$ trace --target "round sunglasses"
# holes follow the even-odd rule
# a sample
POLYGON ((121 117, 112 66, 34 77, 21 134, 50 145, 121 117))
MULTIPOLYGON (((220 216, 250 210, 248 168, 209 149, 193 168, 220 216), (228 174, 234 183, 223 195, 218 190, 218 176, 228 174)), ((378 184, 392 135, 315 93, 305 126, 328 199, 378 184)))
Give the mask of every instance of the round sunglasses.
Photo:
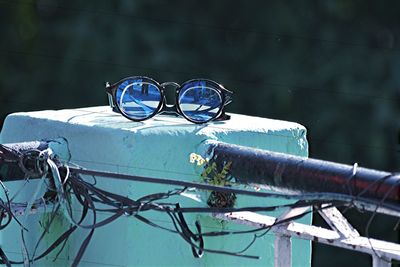
POLYGON ((159 113, 177 115, 181 115, 189 121, 195 123, 204 123, 215 120, 225 120, 231 118, 224 111, 224 107, 232 102, 233 93, 214 81, 206 79, 195 79, 187 81, 180 85, 174 82, 159 83, 151 78, 142 76, 136 76, 123 79, 113 84, 106 82, 106 91, 109 97, 110 106, 117 112, 121 113, 125 117, 134 121, 141 121, 146 120, 159 113), (175 87, 176 93, 176 105, 167 105, 165 94, 166 87, 175 87))

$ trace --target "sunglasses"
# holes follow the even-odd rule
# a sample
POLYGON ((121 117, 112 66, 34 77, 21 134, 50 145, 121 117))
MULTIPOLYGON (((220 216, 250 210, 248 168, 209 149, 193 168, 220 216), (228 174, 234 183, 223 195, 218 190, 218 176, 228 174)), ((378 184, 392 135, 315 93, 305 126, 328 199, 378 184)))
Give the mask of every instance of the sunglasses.
POLYGON ((224 107, 232 102, 233 93, 214 81, 205 79, 195 79, 187 81, 181 85, 174 82, 159 83, 151 78, 140 76, 135 76, 123 79, 114 84, 106 83, 106 91, 108 95, 110 105, 113 109, 113 111, 121 113, 125 117, 134 121, 142 121, 150 118, 157 114, 181 115, 189 121, 197 124, 218 120, 226 120, 231 117, 225 114, 224 107), (167 105, 165 94, 166 87, 174 87, 176 91, 176 105, 167 105))

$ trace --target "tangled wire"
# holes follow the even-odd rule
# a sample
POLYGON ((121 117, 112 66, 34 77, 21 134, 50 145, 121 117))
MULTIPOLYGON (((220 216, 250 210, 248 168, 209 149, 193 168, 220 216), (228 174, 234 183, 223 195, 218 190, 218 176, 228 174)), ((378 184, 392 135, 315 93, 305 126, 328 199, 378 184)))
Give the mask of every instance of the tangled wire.
MULTIPOLYGON (((43 196, 38 196, 38 190, 33 195, 32 200, 25 203, 15 203, 4 185, 0 180, 1 187, 4 192, 4 199, 0 199, 0 230, 6 228, 13 219, 20 225, 23 248, 23 261, 10 260, 0 247, 0 263, 9 266, 13 264, 23 264, 27 267, 32 263, 41 259, 58 249, 56 259, 64 248, 70 236, 79 228, 88 229, 88 234, 84 239, 73 261, 72 266, 78 266, 97 228, 102 227, 113 222, 122 216, 131 216, 143 223, 178 235, 190 246, 194 257, 200 257, 206 252, 256 259, 260 257, 244 254, 256 240, 264 235, 274 226, 292 221, 312 212, 318 211, 323 203, 330 203, 322 208, 328 208, 334 206, 346 206, 348 201, 333 197, 330 201, 320 198, 318 194, 308 196, 293 196, 277 193, 257 192, 227 187, 209 185, 200 183, 143 177, 87 170, 72 165, 62 164, 49 148, 43 151, 29 151, 22 154, 16 151, 6 150, 0 150, 0 157, 8 156, 9 163, 13 160, 22 166, 27 179, 31 177, 40 177, 41 185, 46 182, 47 190, 43 196), (315 207, 293 217, 282 220, 277 220, 273 226, 269 225, 254 229, 239 231, 218 231, 204 232, 199 221, 195 221, 195 232, 190 228, 186 221, 184 213, 222 213, 242 211, 273 211, 283 208, 310 207, 315 207), (244 207, 240 208, 230 207, 183 207, 178 203, 164 203, 165 200, 174 196, 179 196, 193 188, 207 190, 264 197, 283 197, 289 199, 297 199, 294 203, 272 206, 244 207), (147 195, 134 199, 99 188, 95 182, 89 182, 85 180, 83 175, 90 175, 94 177, 103 176, 135 181, 159 183, 179 186, 178 189, 147 195), (16 217, 16 210, 23 210, 26 215, 35 207, 45 205, 53 207, 48 221, 39 237, 33 252, 29 253, 24 240, 24 234, 26 230, 23 223, 16 217), (205 247, 204 238, 228 235, 247 234, 253 233, 253 240, 241 251, 227 251, 210 249, 205 247), (42 253, 37 251, 46 234, 60 212, 68 219, 70 226, 51 244, 42 253), (147 211, 164 212, 171 221, 171 228, 160 225, 145 216, 147 211), (109 215, 103 219, 98 219, 98 212, 105 212, 109 215), (82 207, 78 215, 72 206, 78 204, 82 207)), ((358 199, 363 195, 352 196, 351 200, 358 199)), ((384 204, 384 199, 380 205, 384 204)))

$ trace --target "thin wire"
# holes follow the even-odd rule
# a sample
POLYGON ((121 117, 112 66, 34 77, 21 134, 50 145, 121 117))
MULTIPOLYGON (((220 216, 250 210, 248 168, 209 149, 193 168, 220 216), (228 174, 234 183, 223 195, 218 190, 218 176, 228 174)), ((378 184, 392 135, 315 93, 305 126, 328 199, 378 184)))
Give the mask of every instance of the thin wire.
MULTIPOLYGON (((369 219, 366 226, 365 230, 368 241, 371 248, 375 255, 376 256, 380 259, 382 260, 390 263, 390 260, 385 259, 382 255, 378 254, 378 253, 374 248, 370 239, 369 230, 371 224, 377 213, 378 208, 379 208, 390 194, 396 187, 400 182, 400 180, 399 180, 395 182, 385 194, 382 198, 379 203, 376 207, 369 219)), ((382 180, 388 179, 387 178, 387 177, 383 177, 382 180)), ((392 177, 392 175, 387 176, 390 177, 392 177)), ((378 190, 379 186, 378 186, 376 190, 378 190)))
POLYGON ((5 195, 5 202, 0 198, 1 217, 0 220, 0 230, 2 230, 9 225, 9 224, 12 220, 13 216, 14 216, 12 212, 10 199, 9 196, 9 192, 7 188, 5 186, 2 181, 2 177, 0 175, 0 185, 5 195), (7 222, 4 224, 2 224, 2 220, 4 219, 4 216, 7 216, 7 222))
MULTIPOLYGON (((68 58, 57 55, 51 55, 42 53, 0 49, 0 53, 5 54, 12 54, 32 56, 44 58, 61 61, 73 61, 86 64, 103 65, 122 68, 141 70, 160 73, 171 73, 188 75, 193 76, 193 75, 200 76, 211 76, 206 73, 193 72, 180 70, 162 69, 151 67, 138 66, 137 64, 131 65, 124 64, 108 61, 103 61, 80 58, 68 58)), ((361 93, 349 92, 334 90, 329 90, 296 85, 292 85, 279 82, 256 81, 248 80, 244 80, 234 79, 227 77, 214 77, 217 79, 223 80, 227 82, 232 81, 230 82, 245 84, 270 85, 270 86, 287 88, 293 91, 302 91, 308 90, 326 93, 333 93, 352 96, 357 97, 362 97, 366 98, 370 101, 375 101, 380 100, 389 101, 394 103, 395 99, 388 97, 386 97, 381 94, 369 94, 361 93)))
POLYGON ((360 212, 362 212, 354 202, 356 201, 358 196, 356 195, 355 197, 353 194, 352 186, 351 184, 353 180, 356 176, 358 168, 358 163, 354 163, 353 166, 352 172, 350 176, 345 185, 348 191, 348 193, 352 198, 351 204, 345 208, 342 212, 342 214, 344 214, 350 209, 354 207, 355 208, 360 212))
MULTIPOLYGON (((323 196, 316 194, 312 194, 308 196, 313 197, 319 198, 323 196)), ((78 172, 86 172, 86 174, 90 174, 90 170, 83 170, 79 169, 78 172)), ((192 174, 181 173, 179 174, 190 175, 197 178, 197 176, 192 174)), ((363 191, 359 193, 361 194, 359 195, 360 197, 368 188, 363 191)), ((329 197, 329 196, 333 197, 336 195, 327 195, 324 197, 329 197)), ((94 172, 96 173, 92 173, 92 175, 97 174, 99 174, 99 172, 94 172)), ((109 175, 109 173, 106 173, 106 175, 109 175)), ((165 179, 162 181, 165 182, 165 179)), ((351 196, 350 199, 353 199, 351 196)), ((149 180, 147 179, 146 179, 147 181, 149 180)), ((195 184, 196 186, 198 185, 196 184, 195 184)), ((342 198, 341 198, 342 200, 344 199, 342 198)), ((164 171, 167 172, 169 171, 164 171)), ((200 185, 203 186, 205 185, 200 185)), ((122 176, 124 176, 123 174, 122 176)), ((104 173, 103 174, 104 176, 104 173)), ((129 180, 129 177, 128 178, 129 180)))
MULTIPOLYGON (((86 238, 82 244, 76 257, 73 263, 73 266, 77 266, 84 253, 89 242, 94 232, 94 229, 100 226, 96 221, 96 209, 92 200, 88 196, 85 192, 85 199, 88 200, 89 207, 93 212, 93 222, 92 227, 89 234, 86 238)), ((175 194, 179 194, 182 190, 175 191, 171 191, 166 194, 155 194, 147 196, 141 200, 148 199, 144 204, 148 209, 153 200, 165 198, 175 194)), ((105 194, 112 196, 117 200, 118 198, 123 201, 128 200, 128 204, 131 201, 127 198, 108 193, 104 191, 100 190, 99 192, 106 196, 105 194)), ((60 176, 57 171, 51 170, 55 167, 51 164, 51 159, 47 159, 48 163, 53 175, 56 179, 60 180, 60 176)), ((235 253, 205 249, 202 250, 214 253, 219 253, 231 255, 235 255, 235 253)), ((92 190, 94 189, 93 185, 86 183, 82 181, 81 185, 83 185, 94 192, 96 192, 92 190)), ((72 177, 66 181, 69 184, 79 181, 74 177, 72 177)), ((194 247, 197 245, 194 244, 181 233, 181 236, 194 247)), ((254 258, 253 256, 241 255, 237 255, 237 256, 254 258)), ((28 260, 23 261, 29 263, 33 260, 33 256, 31 261, 28 255, 28 260)), ((79 221, 77 224, 80 228, 82 226, 79 221)), ((157 207, 164 209, 161 205, 157 207)), ((47 232, 45 228, 44 233, 47 232)), ((24 239, 23 240, 23 244, 25 244, 24 239)), ((175 221, 172 222, 175 224, 175 221)), ((77 193, 77 191, 74 192, 77 193)))
POLYGON ((115 164, 108 162, 95 161, 76 159, 75 158, 71 160, 75 161, 73 162, 90 163, 100 165, 106 165, 115 167, 120 168, 133 169, 150 171, 163 173, 163 174, 167 173, 169 174, 182 175, 188 177, 192 177, 196 178, 196 181, 199 177, 200 176, 192 173, 188 173, 161 169, 150 168, 146 167, 142 167, 131 165, 115 164))
MULTIPOLYGON (((182 186, 198 187, 199 188, 222 191, 233 190, 229 188, 221 188, 213 186, 174 180, 167 179, 147 178, 129 175, 102 172, 90 170, 84 170, 74 167, 70 167, 68 171, 65 166, 56 166, 49 158, 47 162, 54 180, 60 185, 69 186, 83 207, 81 219, 75 223, 74 227, 79 227, 91 229, 89 233, 82 244, 74 260, 73 266, 77 265, 82 257, 90 241, 95 229, 104 225, 110 223, 124 214, 134 214, 138 219, 155 227, 160 227, 141 216, 137 213, 151 210, 162 211, 169 215, 177 233, 188 243, 194 248, 208 252, 254 258, 256 256, 246 255, 238 255, 242 253, 234 252, 221 251, 206 249, 200 247, 192 241, 187 232, 183 230, 185 222, 176 216, 176 212, 183 212, 179 209, 173 210, 166 204, 155 202, 172 196, 181 194, 186 188, 173 190, 166 193, 158 193, 145 196, 136 200, 96 188, 93 184, 86 182, 76 175, 78 173, 89 174, 93 176, 104 176, 137 181, 150 181, 162 184, 174 184, 182 186), (116 208, 113 215, 97 223, 96 217, 97 209, 94 202, 98 202, 116 208), (93 219, 92 224, 86 226, 81 223, 86 216, 88 210, 92 211, 93 219), (64 174, 64 171, 69 178, 61 179, 59 167, 64 174), (177 229, 179 224, 181 230, 177 229)), ((299 218, 313 211, 308 210, 302 214, 284 220, 278 221, 273 225, 275 225, 299 218)), ((383 207, 386 198, 394 188, 394 185, 379 202, 376 206, 375 214, 379 206, 383 207)), ((256 239, 268 233, 267 230, 263 233, 255 236, 248 246, 240 251, 245 251, 254 243, 256 239)), ((290 205, 292 208, 299 206, 310 205, 313 203, 307 202, 297 202, 290 205)), ((68 236, 67 234, 64 238, 60 237, 59 242, 55 245, 50 248, 54 249, 63 242, 64 245, 68 236)), ((66 190, 58 198, 60 204, 66 193, 70 191, 66 190)), ((29 254, 23 261, 29 263, 37 258, 29 258, 29 254)), ((368 190, 366 189, 358 194, 358 199, 363 200, 362 195, 368 190)), ((218 235, 231 234, 235 232, 229 231, 219 232, 218 235)), ((72 208, 69 206, 65 207, 67 213, 72 214, 72 208)), ((244 193, 249 194, 249 191, 243 190, 235 190, 236 193, 244 193)), ((217 236, 217 234, 201 233, 205 236, 217 236)), ((357 170, 354 166, 352 174, 356 175, 357 170)), ((194 212, 195 207, 186 211, 189 212, 194 212)), ((56 188, 57 192, 61 192, 58 187, 56 183, 56 188)), ((270 211, 274 207, 265 207, 270 211)), ((268 194, 268 196, 279 196, 274 194, 268 194)), ((314 197, 319 194, 308 194, 314 197)), ((27 208, 31 205, 27 204, 26 215, 28 214, 27 208)), ((266 230, 261 228, 252 231, 266 230)), ((208 212, 216 211, 208 208, 208 212)), ((301 196, 307 198, 307 193, 301 196)), ((257 195, 262 195, 264 194, 258 192, 257 195)), ((332 198, 332 193, 327 195, 332 198)), ((355 196, 350 196, 351 201, 355 196)), ((288 205, 280 205, 281 208, 288 205)), ((257 193, 250 191, 250 194, 257 193)), ((380 181, 388 178, 384 177, 380 181)), ((374 218, 372 215, 370 221, 374 218)), ((237 234, 241 231, 236 231, 237 234)), ((25 244, 23 237, 23 244, 25 244)))
POLYGON ((28 5, 36 5, 39 7, 46 7, 76 13, 87 13, 95 15, 117 16, 144 21, 159 23, 163 25, 168 24, 172 24, 187 27, 191 27, 204 29, 218 31, 252 34, 255 34, 263 36, 269 36, 275 39, 278 38, 284 38, 315 41, 315 42, 331 44, 337 46, 358 47, 370 49, 372 48, 387 51, 400 51, 398 48, 391 48, 379 46, 371 46, 366 44, 332 40, 300 35, 295 35, 284 33, 273 33, 251 28, 242 28, 198 23, 185 21, 181 21, 172 19, 148 17, 116 12, 112 12, 108 10, 93 10, 86 8, 82 8, 70 7, 58 5, 54 5, 42 3, 38 3, 34 1, 24 1, 20 0, 6 1, 2 0, 0 3, 12 4, 16 6, 19 4, 28 5))
MULTIPOLYGON (((192 182, 172 179, 147 177, 125 174, 101 171, 87 169, 69 168, 74 172, 85 175, 85 174, 103 177, 115 178, 123 180, 142 182, 149 183, 154 183, 168 185, 192 187, 199 189, 217 191, 231 193, 241 194, 260 197, 274 197, 288 199, 297 199, 320 200, 350 201, 354 198, 342 194, 325 192, 321 193, 318 192, 314 193, 290 194, 280 193, 262 192, 252 191, 230 187, 218 186, 196 182, 192 182)), ((378 201, 361 197, 363 195, 359 195, 358 200, 371 205, 375 206, 378 201)), ((394 206, 388 203, 380 204, 385 208, 399 212, 400 211, 400 207, 394 206)))

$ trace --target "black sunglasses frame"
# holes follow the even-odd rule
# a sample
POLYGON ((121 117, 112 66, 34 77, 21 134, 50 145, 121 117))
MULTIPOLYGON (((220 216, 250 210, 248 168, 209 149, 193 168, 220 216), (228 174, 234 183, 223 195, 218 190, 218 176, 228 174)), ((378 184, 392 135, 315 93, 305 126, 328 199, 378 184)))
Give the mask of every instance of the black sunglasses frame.
POLYGON ((202 124, 211 121, 218 121, 231 119, 229 115, 225 114, 224 107, 232 102, 233 92, 225 88, 220 84, 214 81, 207 79, 195 79, 189 80, 180 85, 175 82, 169 82, 159 83, 153 79, 145 76, 132 76, 123 79, 111 85, 108 81, 105 84, 106 93, 108 94, 110 107, 114 110, 112 111, 119 113, 128 119, 137 122, 146 120, 151 118, 157 114, 168 114, 178 116, 180 115, 189 121, 196 124, 202 124), (152 114, 146 118, 140 119, 132 118, 120 109, 116 96, 119 85, 130 79, 142 79, 142 81, 155 85, 160 92, 161 96, 161 99, 158 106, 152 114), (218 111, 215 116, 206 121, 197 121, 190 118, 183 113, 179 105, 179 96, 180 92, 185 85, 192 82, 196 82, 197 81, 204 81, 213 85, 213 89, 217 90, 221 97, 222 103, 218 111), (175 105, 167 105, 166 100, 165 91, 167 86, 175 86, 175 105))

